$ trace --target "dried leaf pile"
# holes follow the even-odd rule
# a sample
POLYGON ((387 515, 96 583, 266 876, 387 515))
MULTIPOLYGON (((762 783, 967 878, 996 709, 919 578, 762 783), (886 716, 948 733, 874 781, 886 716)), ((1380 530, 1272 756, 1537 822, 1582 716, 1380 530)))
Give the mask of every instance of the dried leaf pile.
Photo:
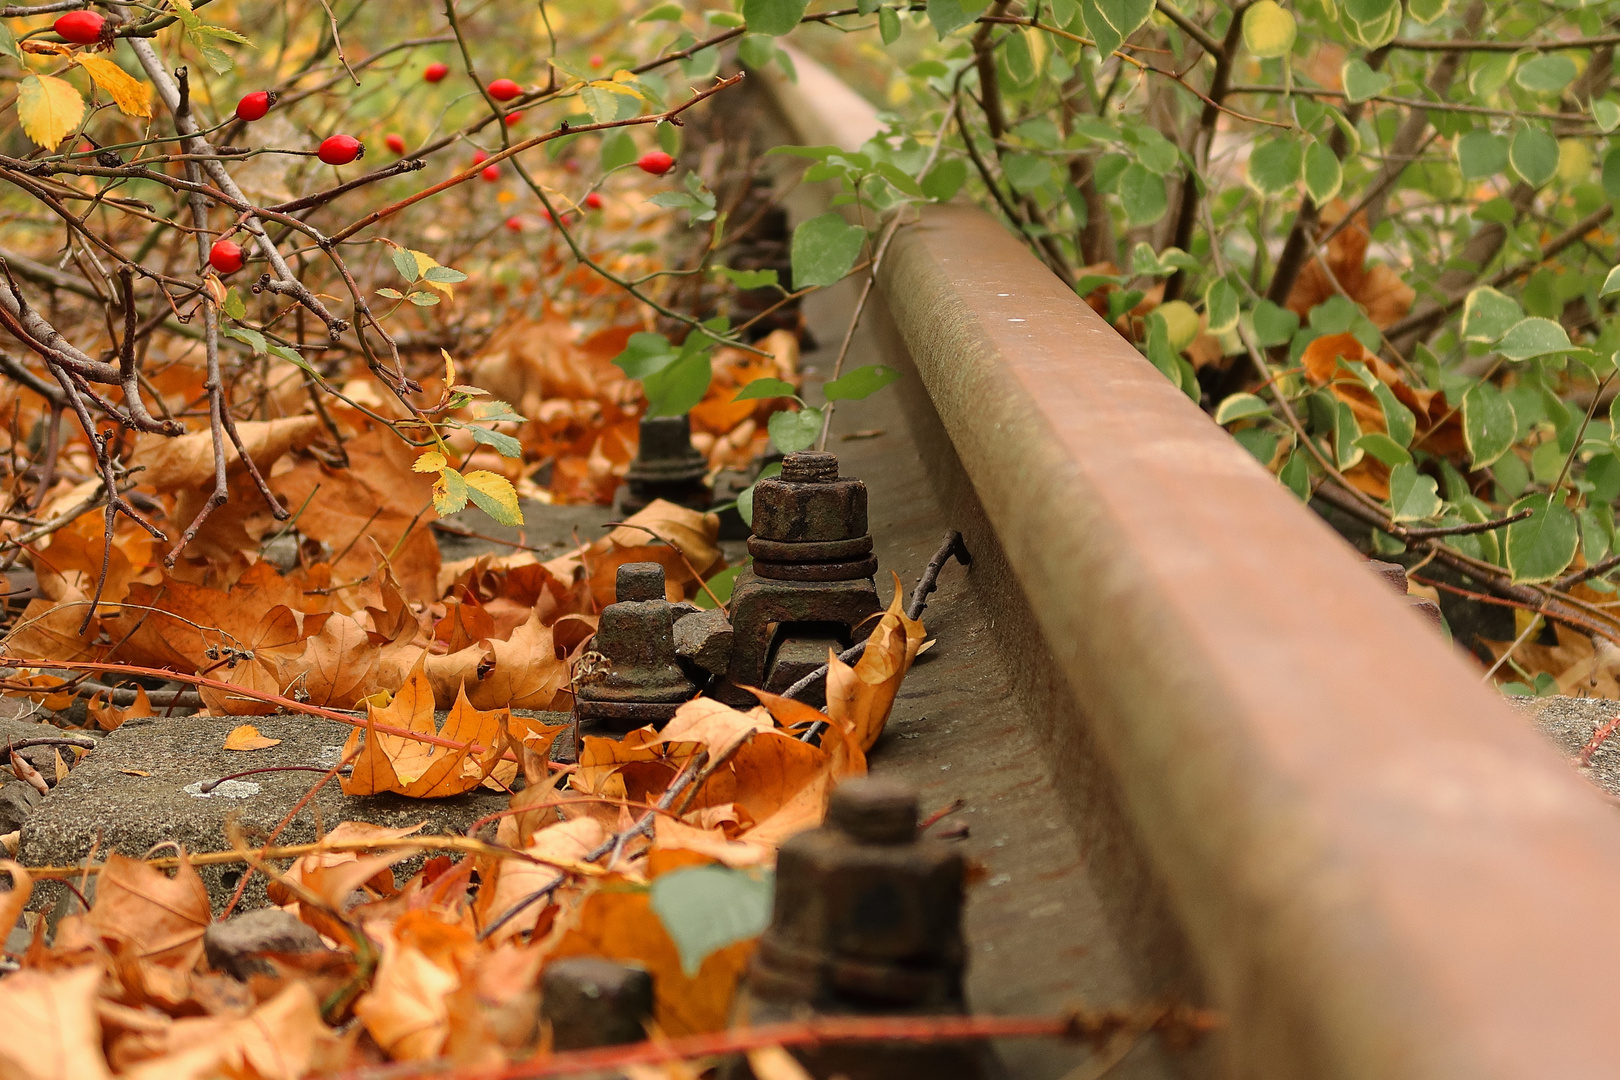
MULTIPOLYGON (((384 725, 418 732, 432 725, 433 686, 421 657, 388 706, 368 705, 367 727, 345 749, 355 768, 343 787, 352 793, 391 790, 427 797, 466 789, 492 776, 524 777, 492 839, 420 836, 413 830, 343 822, 290 862, 273 848, 197 856, 238 860, 271 878, 270 897, 322 937, 317 952, 267 953, 245 982, 209 968, 202 937, 213 918, 206 889, 188 857, 144 862, 115 855, 97 866, 94 904, 60 921, 51 944, 38 933, 15 974, 0 980, 0 1011, 12 1032, 0 1044, 0 1073, 15 1078, 243 1076, 287 1080, 387 1062, 443 1058, 455 1066, 496 1067, 549 1052, 536 989, 539 973, 554 959, 585 954, 634 960, 654 974, 656 1033, 676 1036, 725 1027, 733 991, 768 912, 769 872, 781 841, 820 822, 832 784, 861 774, 923 635, 922 624, 904 617, 898 595, 855 667, 831 659, 827 712, 769 694, 746 712, 703 698, 685 705, 663 731, 643 728, 618 741, 586 736, 576 766, 549 765, 546 754, 557 729, 521 725, 504 709, 480 711, 462 694, 439 736, 462 745, 451 750, 380 733, 384 725), (397 881, 393 866, 423 852, 431 856, 407 881, 397 881), (816 721, 827 725, 819 745, 797 737, 816 721)), ((29 870, 7 862, 14 888, 0 899, 0 918, 15 923, 33 888, 29 870)), ((239 728, 231 739, 248 742, 256 733, 239 728)))

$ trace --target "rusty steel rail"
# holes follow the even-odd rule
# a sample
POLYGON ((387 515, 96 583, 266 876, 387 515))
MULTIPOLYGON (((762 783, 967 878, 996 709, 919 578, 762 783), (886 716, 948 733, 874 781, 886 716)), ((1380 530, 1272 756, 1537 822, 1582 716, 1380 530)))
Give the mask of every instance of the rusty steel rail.
MULTIPOLYGON (((1615 1076, 1612 1004, 1620 998, 1620 823, 1615 810, 1485 686, 1473 668, 1369 571, 1362 560, 983 211, 953 204, 929 208, 897 234, 880 274, 875 328, 921 388, 910 417, 945 505, 957 508, 980 577, 1004 611, 1010 660, 1028 689, 1031 716, 1075 815, 1100 815, 1092 857, 1119 864, 1124 922, 1160 895, 1171 925, 1135 934, 1144 949, 1179 935, 1191 972, 1153 975, 1156 986, 1195 986, 1228 1018, 1215 1069, 1228 1076, 1519 1079, 1615 1076), (1128 854, 1143 853, 1136 878, 1128 854)), ((797 54, 799 85, 765 80, 803 142, 857 145, 877 129, 871 110, 824 70, 797 54)))

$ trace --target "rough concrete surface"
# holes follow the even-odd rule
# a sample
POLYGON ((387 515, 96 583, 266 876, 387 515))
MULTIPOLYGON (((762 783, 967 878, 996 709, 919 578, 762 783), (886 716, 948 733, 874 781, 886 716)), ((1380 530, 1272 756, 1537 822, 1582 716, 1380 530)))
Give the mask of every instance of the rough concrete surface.
MULTIPOLYGON (((262 842, 319 777, 309 770, 263 773, 225 782, 205 796, 198 788, 202 783, 247 770, 281 766, 329 767, 338 761, 349 726, 309 716, 280 714, 253 718, 203 716, 131 720, 109 735, 43 801, 22 830, 20 860, 29 866, 77 865, 95 845, 100 858, 113 851, 137 858, 161 843, 176 842, 190 851, 218 851, 229 847, 224 825, 232 819, 248 839, 262 842), (251 752, 227 751, 222 747, 230 730, 249 719, 265 736, 282 740, 278 746, 251 752)), ((506 795, 484 789, 450 799, 416 800, 393 795, 348 797, 336 781, 327 785, 282 834, 278 842, 293 844, 314 841, 320 831, 350 819, 397 827, 423 824, 425 833, 463 832, 475 819, 506 807, 506 795)), ((240 881, 240 865, 200 867, 217 910, 240 881)), ((61 897, 61 886, 41 881, 30 907, 47 910, 61 897)), ((266 904, 263 877, 255 874, 243 899, 248 909, 266 904)))
POLYGON ((1602 726, 1620 716, 1620 702, 1606 699, 1553 696, 1541 698, 1511 697, 1507 700, 1519 711, 1534 721, 1545 736, 1570 758, 1573 766, 1590 781, 1610 795, 1620 799, 1620 728, 1595 748, 1586 766, 1579 763, 1579 754, 1602 726))

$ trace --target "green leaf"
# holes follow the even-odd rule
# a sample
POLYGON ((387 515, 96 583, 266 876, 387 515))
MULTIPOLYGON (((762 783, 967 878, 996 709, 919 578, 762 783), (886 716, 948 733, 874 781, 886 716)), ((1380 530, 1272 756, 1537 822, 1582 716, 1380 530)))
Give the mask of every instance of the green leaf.
POLYGON ((220 331, 227 337, 246 343, 252 348, 254 355, 264 355, 267 351, 267 341, 259 331, 244 327, 223 326, 220 331))
POLYGON ((1150 171, 1140 164, 1132 162, 1122 173, 1119 182, 1118 192, 1129 223, 1133 227, 1148 225, 1160 219, 1167 210, 1168 205, 1164 179, 1150 171))
POLYGON ((677 353, 667 338, 660 334, 645 332, 638 332, 631 335, 624 350, 612 361, 629 379, 643 379, 665 368, 676 359, 677 353))
POLYGON ((1258 193, 1265 196, 1279 196, 1291 190, 1299 179, 1303 162, 1303 152, 1298 140, 1290 137, 1268 139, 1253 150, 1247 164, 1246 177, 1250 186, 1258 193))
POLYGON ((1419 473, 1412 464, 1397 464, 1392 468, 1389 482, 1391 514, 1391 520, 1396 523, 1422 520, 1438 514, 1443 504, 1438 494, 1437 484, 1434 478, 1419 473))
POLYGON ((764 377, 752 381, 740 389, 732 400, 738 401, 797 396, 795 389, 790 383, 778 378, 764 377))
POLYGON ((879 174, 899 191, 914 198, 924 198, 924 194, 916 179, 911 176, 894 164, 886 161, 878 161, 875 168, 879 174))
POLYGON ((638 24, 657 21, 680 22, 684 16, 685 10, 681 5, 672 2, 659 4, 635 20, 638 24))
POLYGON ((440 303, 441 299, 438 295, 425 291, 418 291, 410 294, 407 298, 414 305, 420 307, 434 306, 440 303))
MULTIPOLYGON (((1598 515, 1591 507, 1585 507, 1578 512, 1581 537, 1581 548, 1587 564, 1591 565, 1603 559, 1610 549, 1611 538, 1598 515)), ((1605 507, 1603 513, 1612 519, 1612 511, 1605 507)))
POLYGON ((1342 401, 1334 401, 1334 455, 1337 466, 1342 470, 1352 467, 1361 461, 1364 451, 1355 444, 1361 435, 1355 416, 1348 404, 1342 401))
POLYGON ((626 166, 636 161, 639 156, 639 150, 634 140, 627 130, 621 128, 610 131, 604 135, 600 153, 600 166, 603 172, 626 166))
POLYGON ((895 369, 882 365, 866 365, 855 369, 839 378, 823 384, 823 392, 827 401, 846 400, 861 400, 896 381, 901 375, 895 369))
POLYGON ((1154 0, 1084 0, 1082 11, 1084 20, 1100 56, 1106 58, 1148 20, 1154 8, 1154 0))
POLYGON ((1279 480, 1303 502, 1308 502, 1311 494, 1309 473, 1305 453, 1293 453, 1278 474, 1279 480))
POLYGON ((1523 310, 1517 302, 1494 288, 1483 286, 1471 290, 1465 302, 1462 329, 1463 340, 1490 344, 1499 339, 1524 318, 1523 310))
POLYGON ((726 279, 739 289, 751 290, 775 286, 779 284, 778 272, 774 269, 756 270, 741 270, 720 266, 712 268, 716 274, 726 279))
POLYGON ((399 273, 409 282, 414 282, 418 280, 420 273, 418 262, 413 252, 402 247, 393 247, 391 251, 392 260, 399 273))
POLYGON ((22 58, 14 36, 10 30, 4 23, 0 21, 0 54, 8 55, 20 62, 22 58))
POLYGON ((507 478, 491 471, 478 470, 466 474, 464 478, 467 494, 476 506, 500 524, 512 527, 523 525, 523 518, 515 489, 507 478))
POLYGON ((948 158, 937 163, 921 181, 920 186, 924 195, 937 202, 949 201, 959 193, 967 178, 967 164, 960 159, 948 158))
POLYGON ((1449 0, 1409 0, 1407 7, 1408 14, 1424 25, 1430 25, 1446 12, 1449 5, 1449 0))
POLYGON ((683 349, 681 355, 672 363, 642 378, 643 390, 649 402, 648 417, 683 415, 704 398, 712 378, 711 358, 707 350, 683 349))
POLYGON ((793 233, 790 256, 794 289, 830 285, 842 279, 852 268, 859 256, 866 239, 865 230, 858 226, 848 224, 837 211, 828 211, 797 226, 793 233))
POLYGON ((1515 72, 1515 81, 1523 88, 1536 92, 1563 92, 1577 77, 1576 64, 1565 54, 1560 52, 1541 55, 1520 65, 1515 72))
POLYGON ((1610 269, 1600 290, 1599 296, 1605 298, 1616 293, 1620 293, 1620 265, 1610 269))
POLYGON ((1481 381, 1469 389, 1463 398, 1462 405, 1465 440, 1475 470, 1482 469, 1493 464, 1509 450, 1518 437, 1517 417, 1511 403, 1492 383, 1481 381))
MULTIPOLYGON (((723 604, 729 603, 735 587, 736 580, 744 568, 744 564, 738 564, 717 573, 705 582, 707 589, 700 589, 692 599, 693 604, 703 610, 713 609, 716 605, 710 593, 723 604)), ((744 520, 751 527, 752 486, 747 491, 750 504, 750 512, 744 520)), ((739 495, 739 509, 741 499, 739 495)))
POLYGON ((753 497, 755 488, 759 482, 779 475, 783 468, 779 461, 765 466, 755 478, 755 483, 739 493, 736 503, 739 515, 748 526, 752 529, 752 517, 753 497))
POLYGON ((940 40, 956 30, 973 23, 981 12, 988 6, 988 0, 927 0, 927 17, 934 28, 940 40))
POLYGON ((519 459, 524 455, 522 445, 516 438, 494 430, 473 425, 456 425, 469 432, 476 442, 492 447, 503 457, 519 459))
POLYGON ((1616 127, 1620 127, 1620 104, 1606 98, 1597 100, 1592 103, 1592 110, 1594 119, 1600 129, 1605 133, 1612 132, 1616 127))
POLYGON ((1497 175, 1504 171, 1508 164, 1508 145, 1505 139, 1486 130, 1473 130, 1462 136, 1456 143, 1455 154, 1460 172, 1465 180, 1477 180, 1497 175))
POLYGON ((890 45, 899 38, 901 31, 901 26, 898 14, 892 7, 886 6, 878 10, 878 20, 880 37, 885 45, 890 45))
POLYGON ((1342 180, 1342 170, 1339 160, 1329 147, 1318 141, 1312 141, 1306 148, 1304 155, 1303 173, 1307 192, 1317 205, 1324 205, 1338 193, 1342 180))
POLYGON ((405 299, 405 294, 393 288, 381 288, 376 290, 378 295, 388 299, 401 300, 405 299))
POLYGON ((1002 160, 1002 171, 1013 188, 1021 194, 1026 194, 1034 191, 1052 180, 1054 172, 1051 160, 1043 156, 1031 154, 1010 154, 1002 160))
POLYGON ((1525 126, 1519 129, 1513 138, 1509 153, 1509 160, 1514 170, 1527 182, 1535 187, 1543 186, 1556 176, 1559 157, 1558 141, 1549 133, 1538 128, 1525 126))
POLYGON ((446 266, 440 265, 428 268, 422 275, 423 280, 430 282, 442 284, 456 284, 467 280, 467 274, 446 266))
POLYGON ((231 70, 234 66, 234 61, 230 56, 215 46, 193 40, 204 61, 215 74, 223 74, 231 70))
POLYGON ((1548 582, 1563 572, 1574 558, 1578 543, 1578 525, 1574 513, 1552 494, 1535 494, 1520 500, 1510 507, 1509 515, 1531 509, 1532 516, 1507 527, 1506 560, 1514 583, 1548 582))
POLYGON ((743 0, 742 13, 749 32, 774 36, 780 36, 788 33, 797 27, 808 6, 808 0, 743 0))
POLYGON ((1291 341, 1299 326, 1299 315, 1270 301, 1262 299, 1255 306, 1252 317, 1258 346, 1265 348, 1286 344, 1291 341))
POLYGON ((770 873, 715 866, 696 866, 670 871, 655 877, 651 885, 651 905, 676 947, 685 977, 695 979, 705 958, 725 946, 760 935, 769 924, 773 905, 773 882, 770 873))
POLYGON ((1253 393, 1240 392, 1228 396, 1217 407, 1214 418, 1216 423, 1223 426, 1241 419, 1270 414, 1271 406, 1262 399, 1253 393))
POLYGON ((239 320, 245 317, 246 313, 244 301, 234 286, 227 290, 225 299, 222 305, 222 310, 227 317, 239 320))
POLYGON ((1379 71, 1375 71, 1362 60, 1354 59, 1344 65, 1341 76, 1346 95, 1350 103, 1358 103, 1379 95, 1393 83, 1392 77, 1379 71))
POLYGON ((1386 465, 1393 467, 1412 464, 1411 454, 1402 445, 1383 433, 1374 432, 1362 436, 1355 440, 1355 445, 1386 465))
POLYGON ((1236 289, 1224 278, 1216 278, 1205 291, 1205 302, 1207 329, 1209 333, 1218 335, 1226 333, 1237 326, 1240 314, 1239 297, 1236 289))
POLYGON ((1402 447, 1409 446, 1416 433, 1416 419, 1410 409, 1397 399, 1392 390, 1382 382, 1375 378, 1371 389, 1380 402, 1385 417, 1387 433, 1392 440, 1402 447))
POLYGON ((1012 85, 1020 88, 1029 86, 1037 76, 1036 57, 1031 48, 1029 38, 1022 28, 1009 28, 1010 32, 1003 41, 1001 57, 1006 69, 1009 81, 1012 85))
POLYGON ((436 512, 442 517, 456 513, 465 508, 468 498, 468 488, 465 480, 461 473, 454 468, 444 467, 439 474, 439 479, 433 483, 433 500, 436 512))
POLYGON ((1566 332, 1561 325, 1549 319, 1532 316, 1521 321, 1508 330, 1497 346, 1497 350, 1511 360, 1521 360, 1570 350, 1572 346, 1566 332))
POLYGON ((780 452, 785 454, 810 448, 819 436, 823 420, 822 410, 808 407, 795 411, 780 411, 771 415, 768 422, 768 431, 772 442, 780 452))

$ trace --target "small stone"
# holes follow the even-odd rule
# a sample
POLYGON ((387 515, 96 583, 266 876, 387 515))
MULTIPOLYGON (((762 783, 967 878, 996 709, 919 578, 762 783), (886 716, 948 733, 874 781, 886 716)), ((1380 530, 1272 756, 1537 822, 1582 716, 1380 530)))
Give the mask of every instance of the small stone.
POLYGON ((1408 586, 1406 571, 1400 564, 1377 560, 1368 560, 1368 567, 1393 589, 1402 594, 1406 594, 1408 586))
POLYGON ((554 1048, 560 1051, 639 1042, 647 1037, 646 1026, 652 1015, 653 987, 650 973, 641 966, 587 956, 577 956, 554 961, 543 974, 541 1017, 551 1025, 554 1048))
POLYGON ((713 674, 722 675, 728 667, 731 653, 733 631, 724 611, 719 608, 688 615, 675 623, 674 637, 677 654, 684 659, 713 674))
POLYGON ((1414 595, 1408 595, 1406 599, 1410 607, 1434 625, 1437 629, 1443 626, 1441 609, 1435 602, 1425 597, 1414 595))
POLYGON ((20 830, 32 811, 45 798, 29 784, 21 782, 8 782, 0 786, 0 835, 20 830))
POLYGON ((229 920, 211 924, 204 935, 205 955, 211 967, 245 981, 254 972, 273 974, 273 969, 257 957, 266 953, 308 953, 322 951, 325 947, 316 931, 283 909, 266 908, 245 913, 229 920))

